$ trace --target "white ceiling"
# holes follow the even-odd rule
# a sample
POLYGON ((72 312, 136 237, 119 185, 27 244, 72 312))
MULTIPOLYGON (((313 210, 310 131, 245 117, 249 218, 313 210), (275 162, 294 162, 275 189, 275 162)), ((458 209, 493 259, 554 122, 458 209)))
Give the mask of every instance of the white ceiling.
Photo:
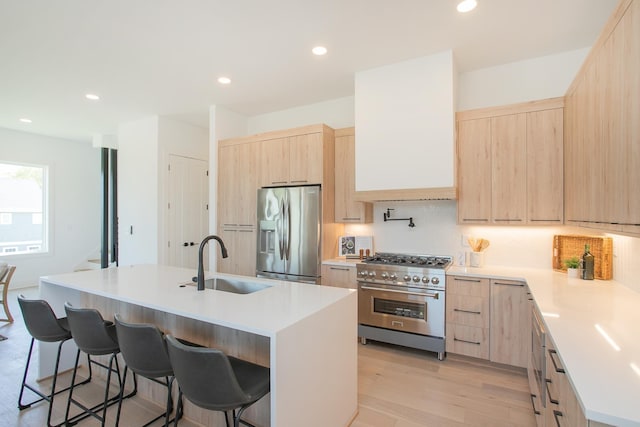
POLYGON ((619 0, 478 0, 478 9, 463 15, 455 11, 457 0, 23 0, 0 0, 0 127, 89 142, 93 134, 114 134, 118 123, 153 115, 168 115, 207 127, 208 107, 215 104, 248 116, 353 95, 355 72, 453 48, 460 72, 591 46, 619 0), (325 57, 314 57, 309 50, 319 43, 330 49, 325 57), (230 76, 233 84, 223 87, 215 81, 221 75, 230 76), (86 92, 98 93, 103 99, 94 103, 83 98, 86 92), (30 125, 19 122, 22 116, 34 120, 30 125))

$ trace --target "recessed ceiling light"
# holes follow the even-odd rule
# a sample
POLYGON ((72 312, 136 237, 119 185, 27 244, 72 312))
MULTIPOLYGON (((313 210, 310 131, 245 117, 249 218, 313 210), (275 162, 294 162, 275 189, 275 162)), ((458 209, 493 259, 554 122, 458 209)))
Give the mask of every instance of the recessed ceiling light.
POLYGON ((475 0, 462 0, 457 6, 457 10, 462 13, 465 13, 470 11, 474 9, 477 5, 477 1, 475 0))
POLYGON ((101 98, 98 95, 90 93, 88 93, 84 96, 88 99, 91 100, 98 100, 101 98))
POLYGON ((20 122, 27 123, 32 123, 32 120, 28 118, 19 118, 20 122))
POLYGON ((231 79, 227 77, 219 77, 217 81, 221 84, 226 85, 231 83, 231 79))
POLYGON ((317 46, 312 49, 312 53, 315 55, 320 56, 325 55, 327 52, 327 48, 323 46, 317 46))

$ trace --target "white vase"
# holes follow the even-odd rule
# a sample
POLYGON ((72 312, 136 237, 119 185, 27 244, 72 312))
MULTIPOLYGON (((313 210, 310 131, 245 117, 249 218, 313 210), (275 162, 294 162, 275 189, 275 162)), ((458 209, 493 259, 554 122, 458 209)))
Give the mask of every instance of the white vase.
POLYGON ((567 268, 567 273, 569 278, 578 278, 579 276, 579 269, 575 268, 567 268))

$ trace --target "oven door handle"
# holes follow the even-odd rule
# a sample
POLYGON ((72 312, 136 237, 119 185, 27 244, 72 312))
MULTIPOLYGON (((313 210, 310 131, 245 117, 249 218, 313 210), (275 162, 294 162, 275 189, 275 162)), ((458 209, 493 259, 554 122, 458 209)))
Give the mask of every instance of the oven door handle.
POLYGON ((402 294, 418 296, 429 297, 436 299, 439 299, 439 293, 422 293, 412 292, 397 290, 382 288, 371 287, 362 285, 361 284, 360 288, 366 290, 378 291, 398 293, 402 294))

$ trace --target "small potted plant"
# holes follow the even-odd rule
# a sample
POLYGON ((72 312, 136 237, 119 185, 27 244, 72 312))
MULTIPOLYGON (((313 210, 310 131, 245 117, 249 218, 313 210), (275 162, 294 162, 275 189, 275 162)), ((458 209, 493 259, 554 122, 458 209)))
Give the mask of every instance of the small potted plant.
POLYGON ((576 256, 572 257, 564 260, 564 264, 567 269, 567 273, 569 278, 577 278, 579 277, 578 270, 580 266, 580 259, 576 256))

